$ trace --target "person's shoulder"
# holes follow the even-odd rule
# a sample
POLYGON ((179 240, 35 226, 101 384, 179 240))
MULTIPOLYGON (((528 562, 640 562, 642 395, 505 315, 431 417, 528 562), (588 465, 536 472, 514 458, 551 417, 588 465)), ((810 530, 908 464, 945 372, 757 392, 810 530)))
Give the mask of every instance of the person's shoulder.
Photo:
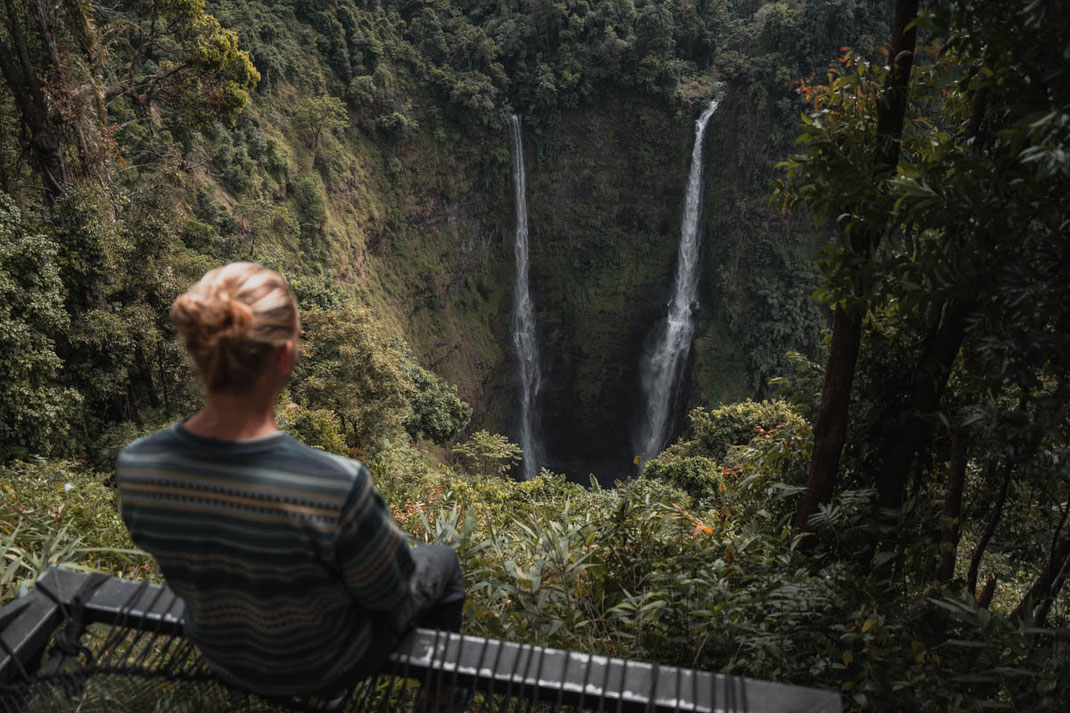
POLYGON ((352 481, 365 478, 371 478, 369 472, 361 462, 355 459, 327 452, 307 445, 288 433, 283 445, 286 452, 287 459, 300 459, 308 466, 313 466, 318 471, 326 473, 333 473, 347 480, 352 481))
POLYGON ((177 445, 178 441, 174 425, 154 433, 143 436, 134 440, 121 449, 118 455, 120 460, 127 456, 134 456, 160 452, 172 449, 177 445))

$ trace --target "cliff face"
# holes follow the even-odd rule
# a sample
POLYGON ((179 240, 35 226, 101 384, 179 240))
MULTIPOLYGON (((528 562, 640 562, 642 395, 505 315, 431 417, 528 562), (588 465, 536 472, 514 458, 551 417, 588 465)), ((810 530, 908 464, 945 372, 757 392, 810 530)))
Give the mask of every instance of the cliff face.
MULTIPOLYGON (((476 410, 473 425, 515 436, 518 392, 511 333, 514 213, 506 116, 524 111, 533 290, 544 379, 539 407, 549 466, 583 479, 591 470, 606 480, 633 472, 632 432, 640 405, 639 367, 644 344, 664 314, 673 276, 695 120, 720 80, 727 95, 707 132, 703 265, 694 344, 678 411, 761 394, 769 377, 785 373, 787 349, 815 352, 823 318, 806 296, 812 290, 815 232, 781 218, 769 201, 773 161, 786 154, 801 105, 788 82, 828 63, 837 46, 858 37, 885 12, 877 1, 832 3, 732 2, 505 4, 407 2, 210 0, 206 6, 261 77, 249 101, 218 112, 215 79, 174 106, 142 106, 130 96, 108 104, 100 155, 115 155, 110 182, 71 196, 66 217, 53 225, 60 246, 91 237, 103 247, 86 252, 106 274, 134 243, 157 260, 129 259, 129 277, 102 286, 73 273, 67 316, 111 333, 147 334, 139 350, 112 349, 118 340, 94 336, 102 354, 82 359, 83 345, 65 346, 86 401, 93 430, 142 419, 141 411, 172 410, 167 385, 184 381, 177 351, 152 366, 143 358, 172 336, 166 323, 121 313, 128 303, 162 315, 177 287, 212 264, 252 258, 285 272, 306 308, 368 307, 369 333, 405 338, 421 363, 454 383, 476 410), (96 313, 97 294, 127 281, 138 288, 112 295, 109 308, 96 313), (120 364, 102 380, 100 364, 120 364)), ((26 185, 25 136, 0 121, 0 185, 26 185)), ((141 7, 99 37, 102 51, 112 30, 156 27, 155 12, 141 7)), ((101 72, 128 74, 124 52, 143 53, 131 47, 99 57, 101 72)), ((66 150, 90 156, 83 148, 72 125, 66 150)), ((354 377, 338 389, 360 393, 358 358, 354 377)), ((142 69, 154 73, 162 57, 153 56, 142 69)), ((397 362, 405 350, 382 347, 397 362)))
POLYGON ((639 358, 653 328, 664 318, 672 284, 695 121, 720 78, 726 95, 707 132, 701 283, 690 364, 676 412, 764 394, 769 377, 786 374, 788 349, 816 354, 824 315, 808 298, 815 285, 811 256, 820 236, 812 227, 782 218, 769 199, 775 162, 788 152, 801 104, 788 82, 826 64, 837 46, 861 37, 883 12, 875 1, 856 4, 850 12, 794 4, 747 2, 696 10, 688 3, 674 4, 678 17, 651 6, 601 4, 568 9, 568 30, 522 9, 339 3, 281 3, 248 15, 239 4, 219 0, 218 9, 263 67, 265 84, 240 128, 213 140, 253 158, 251 188, 226 206, 291 216, 264 241, 277 253, 279 262, 346 288, 410 345, 422 364, 452 382, 475 409, 474 425, 516 437, 519 393, 511 334, 514 220, 506 115, 521 106, 531 113, 524 124, 531 244, 531 278, 543 377, 538 407, 548 466, 584 480, 593 471, 605 482, 634 472, 632 434, 640 406, 639 358), (341 104, 349 125, 320 131, 316 113, 303 110, 327 94, 341 104), (252 150, 258 126, 269 140, 269 151, 252 150))
POLYGON ((631 430, 640 408, 639 369, 644 343, 653 327, 664 318, 675 264, 681 214, 693 133, 693 116, 624 99, 600 106, 597 111, 571 113, 537 142, 544 150, 529 179, 540 330, 545 346, 546 385, 542 401, 548 456, 552 466, 569 472, 623 475, 633 472, 631 430))
MULTIPOLYGON (((536 305, 543 378, 539 408, 548 466, 582 479, 592 472, 607 482, 634 472, 631 431, 639 410, 639 363, 644 343, 665 312, 672 282, 693 133, 694 112, 628 97, 568 112, 551 125, 525 127, 533 296, 536 305)), ((380 302, 425 364, 455 384, 475 407, 477 424, 515 435, 518 390, 510 327, 514 217, 510 178, 502 157, 509 147, 505 128, 496 135, 435 137, 433 131, 413 138, 397 151, 396 179, 382 184, 381 202, 395 206, 368 244, 369 298, 380 302)), ((702 290, 687 388, 677 411, 698 404, 714 404, 755 394, 756 361, 745 346, 751 338, 754 349, 808 348, 813 338, 797 343, 798 333, 784 334, 773 344, 753 344, 752 336, 767 304, 753 285, 767 282, 774 299, 784 302, 806 296, 807 284, 792 284, 773 255, 807 253, 813 238, 797 239, 793 226, 779 220, 767 199, 771 161, 738 131, 754 132, 755 115, 730 97, 707 133, 702 290)))

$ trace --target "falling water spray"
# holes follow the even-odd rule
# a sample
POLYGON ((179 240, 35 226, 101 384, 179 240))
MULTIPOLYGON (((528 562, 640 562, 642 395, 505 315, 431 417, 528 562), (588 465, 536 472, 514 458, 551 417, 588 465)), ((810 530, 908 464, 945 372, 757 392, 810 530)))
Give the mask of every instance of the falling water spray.
POLYGON ((521 471, 524 479, 529 480, 537 475, 541 453, 536 402, 541 380, 535 325, 534 309, 529 287, 528 226, 526 195, 526 180, 520 117, 514 114, 509 117, 512 176, 515 196, 516 226, 515 255, 516 259, 516 277, 514 289, 514 309, 512 323, 512 336, 518 359, 520 387, 520 444, 522 451, 521 471))
POLYGON ((673 292, 666 319, 658 325, 654 338, 644 352, 640 370, 643 401, 642 416, 635 433, 634 446, 643 463, 657 455, 671 436, 675 406, 680 395, 694 331, 693 312, 698 300, 700 244, 700 223, 703 186, 703 146, 706 127, 717 108, 719 99, 714 99, 695 123, 695 136, 688 179, 673 292))

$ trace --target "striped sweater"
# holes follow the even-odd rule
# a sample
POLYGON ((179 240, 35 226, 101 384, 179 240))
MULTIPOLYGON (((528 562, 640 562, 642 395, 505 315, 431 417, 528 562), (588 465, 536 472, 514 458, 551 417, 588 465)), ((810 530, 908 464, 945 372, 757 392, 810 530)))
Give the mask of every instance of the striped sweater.
POLYGON ((226 679, 266 695, 290 696, 320 691, 358 664, 372 643, 372 617, 394 616, 411 604, 413 562, 406 543, 361 463, 309 448, 285 433, 235 443, 201 437, 179 425, 133 442, 118 454, 117 477, 122 516, 135 543, 155 556, 170 588, 184 599, 186 631, 215 670, 226 679))

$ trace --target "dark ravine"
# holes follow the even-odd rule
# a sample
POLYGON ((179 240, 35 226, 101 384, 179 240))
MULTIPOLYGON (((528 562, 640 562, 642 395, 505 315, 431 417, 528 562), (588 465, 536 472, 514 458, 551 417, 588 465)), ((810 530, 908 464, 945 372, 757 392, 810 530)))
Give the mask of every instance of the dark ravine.
MULTIPOLYGON (((531 300, 535 306, 542 386, 538 400, 546 467, 585 483, 592 472, 605 484, 636 473, 630 427, 641 410, 639 359, 652 326, 665 317, 664 307, 670 300, 696 118, 707 105, 704 101, 677 108, 645 100, 621 98, 564 113, 558 123, 526 125, 524 140, 529 218, 531 300)), ((380 189, 393 191, 409 220, 400 225, 406 237, 383 243, 371 264, 393 308, 404 313, 405 335, 422 362, 456 385, 476 410, 474 424, 520 440, 519 384, 510 318, 513 302, 515 223, 513 190, 507 162, 494 177, 481 167, 479 157, 496 150, 509 159, 508 131, 491 138, 455 137, 449 154, 430 136, 420 135, 405 147, 401 182, 380 189), (451 160, 458 173, 445 170, 451 160)), ((812 231, 779 216, 767 200, 772 161, 754 148, 761 129, 753 109, 729 93, 706 135, 703 241, 693 348, 684 369, 684 389, 673 418, 680 424, 688 407, 729 402, 752 394, 751 352, 742 347, 741 331, 764 319, 764 303, 754 295, 754 285, 772 285, 803 304, 811 286, 781 276, 782 250, 808 254, 812 231)), ((777 352, 805 346, 784 342, 777 352)))

